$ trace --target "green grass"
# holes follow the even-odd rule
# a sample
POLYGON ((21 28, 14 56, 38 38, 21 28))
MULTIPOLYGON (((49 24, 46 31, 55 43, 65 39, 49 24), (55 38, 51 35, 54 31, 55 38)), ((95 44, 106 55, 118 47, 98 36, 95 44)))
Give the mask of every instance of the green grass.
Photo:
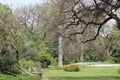
POLYGON ((58 78, 55 77, 50 79, 55 80, 120 80, 120 77, 56 77, 58 78))
POLYGON ((54 79, 52 80, 120 80, 120 74, 118 74, 118 67, 86 67, 88 68, 83 68, 78 72, 66 72, 62 70, 53 70, 47 71, 43 73, 43 77, 50 77, 54 79))
POLYGON ((34 76, 30 77, 32 76, 27 76, 19 75, 15 77, 10 75, 8 75, 0 74, 0 80, 38 80, 42 79, 38 76, 34 76))
MULTIPOLYGON (((84 68, 80 68, 82 69, 78 72, 66 72, 62 70, 48 70, 50 69, 43 71, 43 78, 46 77, 50 77, 51 79, 52 80, 120 80, 120 74, 118 74, 118 67, 86 67, 84 68)), ((0 80, 40 80, 42 79, 38 76, 32 76, 34 77, 27 76, 19 75, 16 77, 13 76, 0 74, 0 80)))

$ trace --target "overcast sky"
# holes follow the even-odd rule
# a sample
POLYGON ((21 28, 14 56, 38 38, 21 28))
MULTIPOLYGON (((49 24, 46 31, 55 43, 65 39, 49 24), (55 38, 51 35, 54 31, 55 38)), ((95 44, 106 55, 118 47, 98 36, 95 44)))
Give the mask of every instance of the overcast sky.
POLYGON ((37 4, 45 2, 47 0, 0 0, 0 3, 8 4, 10 7, 14 8, 26 5, 35 4, 37 4))

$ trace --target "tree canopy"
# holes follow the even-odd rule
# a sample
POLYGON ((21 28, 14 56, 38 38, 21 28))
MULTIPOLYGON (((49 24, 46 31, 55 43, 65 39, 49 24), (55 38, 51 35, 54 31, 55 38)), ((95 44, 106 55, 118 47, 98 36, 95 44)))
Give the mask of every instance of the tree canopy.
POLYGON ((107 22, 111 20, 115 20, 116 22, 116 26, 119 30, 120 28, 120 18, 119 14, 120 6, 120 1, 118 0, 66 0, 65 5, 64 3, 64 7, 63 14, 66 19, 65 21, 66 27, 64 27, 62 33, 68 31, 68 29, 74 29, 78 27, 79 25, 80 27, 80 29, 76 31, 75 30, 71 33, 70 33, 69 37, 73 36, 74 35, 81 34, 79 35, 84 35, 85 33, 88 29, 96 34, 92 36, 91 37, 86 39, 82 41, 81 42, 85 43, 89 41, 95 40, 99 34, 101 29, 107 22), (91 28, 92 26, 92 30, 91 28), (93 29, 94 27, 94 31, 93 29), (72 27, 73 26, 75 27, 72 27))

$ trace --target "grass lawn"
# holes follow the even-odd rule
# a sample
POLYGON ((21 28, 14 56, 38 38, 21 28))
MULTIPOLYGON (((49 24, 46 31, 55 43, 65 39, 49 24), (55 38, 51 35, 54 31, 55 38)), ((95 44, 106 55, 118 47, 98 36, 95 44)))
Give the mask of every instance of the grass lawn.
POLYGON ((120 80, 120 74, 118 74, 118 67, 88 67, 84 68, 80 68, 82 69, 78 72, 66 72, 62 70, 50 70, 43 72, 43 77, 51 77, 52 79, 53 80, 120 80))
MULTIPOLYGON (((86 67, 84 68, 80 68, 82 69, 78 72, 66 72, 62 70, 48 70, 50 69, 43 71, 43 78, 46 77, 50 77, 51 79, 52 80, 120 80, 120 74, 118 74, 118 67, 86 67)), ((32 76, 34 77, 27 76, 19 75, 16 77, 13 76, 0 74, 0 80, 40 80, 42 79, 38 76, 32 76)))
POLYGON ((15 77, 10 75, 8 75, 0 74, 0 80, 41 80, 41 77, 37 76, 34 76, 30 77, 32 76, 27 76, 19 75, 15 77))

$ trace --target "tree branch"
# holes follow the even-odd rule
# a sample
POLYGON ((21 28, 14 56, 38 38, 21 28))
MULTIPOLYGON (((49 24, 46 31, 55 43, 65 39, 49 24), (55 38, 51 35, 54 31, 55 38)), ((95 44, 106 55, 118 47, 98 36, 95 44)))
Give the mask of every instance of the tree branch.
POLYGON ((111 19, 111 17, 109 17, 103 21, 98 28, 97 33, 93 38, 83 41, 81 42, 84 43, 95 40, 99 34, 100 32, 100 30, 105 23, 111 19))

